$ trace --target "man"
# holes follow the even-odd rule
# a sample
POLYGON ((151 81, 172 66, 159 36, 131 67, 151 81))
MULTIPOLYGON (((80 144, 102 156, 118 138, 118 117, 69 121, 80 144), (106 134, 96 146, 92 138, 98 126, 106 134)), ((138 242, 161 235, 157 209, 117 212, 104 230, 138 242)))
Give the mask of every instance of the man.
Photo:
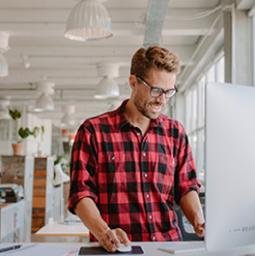
POLYGON ((78 130, 73 148, 71 164, 71 183, 69 201, 69 210, 78 215, 91 232, 91 240, 96 241, 109 252, 114 252, 121 244, 130 245, 130 241, 178 241, 182 239, 173 207, 174 201, 180 205, 184 213, 193 226, 198 236, 204 236, 204 220, 198 196, 200 184, 196 178, 195 166, 186 134, 183 127, 176 121, 161 114, 162 108, 177 91, 175 86, 176 76, 180 69, 180 61, 173 53, 166 49, 158 46, 152 46, 147 49, 141 48, 133 55, 129 80, 132 91, 130 99, 123 102, 121 106, 116 110, 85 121, 78 130))

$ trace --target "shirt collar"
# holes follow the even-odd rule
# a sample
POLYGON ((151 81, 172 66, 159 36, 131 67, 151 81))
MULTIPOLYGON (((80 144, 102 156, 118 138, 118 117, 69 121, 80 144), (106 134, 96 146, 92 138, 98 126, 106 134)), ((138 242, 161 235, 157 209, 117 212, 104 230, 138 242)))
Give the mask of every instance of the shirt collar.
MULTIPOLYGON (((125 106, 128 101, 128 98, 126 101, 125 99, 117 110, 117 120, 118 128, 121 130, 124 126, 128 124, 130 125, 130 123, 125 113, 125 106)), ((160 115, 157 119, 151 120, 150 127, 160 127, 164 128, 164 126, 161 119, 162 119, 162 114, 160 114, 160 115)))
POLYGON ((128 99, 126 100, 124 100, 121 105, 117 110, 117 120, 116 124, 117 124, 119 129, 121 130, 125 125, 130 124, 129 120, 128 120, 126 115, 125 112, 125 106, 128 101, 128 99))

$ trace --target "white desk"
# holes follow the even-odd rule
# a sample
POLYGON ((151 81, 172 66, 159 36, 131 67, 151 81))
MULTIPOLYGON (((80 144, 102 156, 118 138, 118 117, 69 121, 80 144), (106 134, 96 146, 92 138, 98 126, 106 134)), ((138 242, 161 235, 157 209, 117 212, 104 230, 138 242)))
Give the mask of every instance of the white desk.
MULTIPOLYGON (((188 253, 178 254, 172 254, 158 250, 157 248, 163 245, 165 246, 168 243, 177 243, 175 242, 145 242, 140 244, 142 247, 145 253, 144 255, 153 256, 169 256, 173 255, 188 256, 244 256, 245 254, 252 253, 252 252, 255 253, 255 246, 241 250, 242 249, 237 250, 220 252, 210 252, 206 251, 198 252, 191 253, 193 252, 188 253)), ((190 243, 188 242, 180 242, 183 243, 190 243)), ((137 243, 133 243, 134 245, 137 243)))
POLYGON ((68 224, 56 222, 52 222, 54 223, 50 223, 43 227, 34 234, 37 236, 75 236, 88 237, 89 235, 89 231, 84 225, 82 222, 77 222, 73 224, 68 224))
MULTIPOLYGON (((255 246, 251 246, 253 247, 248 247, 244 249, 240 249, 231 251, 217 252, 218 253, 201 252, 191 253, 179 254, 177 255, 184 256, 244 256, 244 255, 248 256, 248 253, 255 253, 255 246)), ((153 256, 170 256, 175 254, 171 254, 161 251, 160 252, 157 248, 168 243, 177 243, 175 242, 143 242, 137 243, 139 242, 133 242, 132 245, 140 245, 142 248, 144 252, 145 253, 140 255, 153 256)), ((82 246, 93 246, 96 244, 86 244, 86 245, 82 243, 37 243, 37 245, 50 246, 57 247, 61 247, 78 248, 82 246)), ((24 242, 24 246, 25 246, 32 244, 25 243, 24 242)), ((129 254, 123 253, 120 255, 131 255, 129 254)), ((63 254, 58 255, 56 253, 55 256, 62 256, 63 254)), ((27 255, 29 255, 28 252, 30 251, 27 251, 27 255)), ((115 255, 113 254, 108 254, 111 255, 115 255)), ((71 256, 75 256, 75 253, 74 255, 71 256)))

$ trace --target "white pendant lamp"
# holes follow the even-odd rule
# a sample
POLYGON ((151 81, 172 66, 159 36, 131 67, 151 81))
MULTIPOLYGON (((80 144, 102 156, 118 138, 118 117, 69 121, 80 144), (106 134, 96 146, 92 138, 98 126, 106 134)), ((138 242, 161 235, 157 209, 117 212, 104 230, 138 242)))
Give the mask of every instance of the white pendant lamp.
POLYGON ((75 124, 75 120, 69 113, 65 113, 63 117, 61 119, 61 126, 74 126, 75 124))
POLYGON ((118 97, 120 93, 119 92, 119 88, 115 80, 113 79, 108 77, 104 77, 99 83, 97 86, 95 95, 93 96, 97 99, 104 99, 114 97, 118 97))
POLYGON ((36 101, 34 109, 35 112, 54 111, 54 102, 52 98, 49 96, 52 95, 54 92, 54 83, 46 82, 42 82, 37 84, 37 88, 36 90, 42 93, 38 99, 36 101))
POLYGON ((54 102, 50 96, 48 94, 42 93, 40 97, 37 100, 35 106, 34 111, 40 112, 45 111, 53 111, 54 109, 54 102))
POLYGON ((116 82, 113 78, 118 77, 119 75, 119 64, 114 62, 106 63, 102 62, 97 64, 98 74, 98 75, 103 77, 103 78, 99 83, 97 86, 96 91, 94 97, 98 99, 105 99, 113 97, 118 97, 120 94, 119 88, 117 83, 116 82))
POLYGON ((73 105, 63 105, 62 108, 63 112, 65 112, 64 116, 61 119, 61 126, 70 127, 70 126, 74 126, 75 124, 74 111, 75 113, 75 106, 73 105))
POLYGON ((71 11, 68 18, 66 26, 66 31, 64 34, 64 36, 72 40, 84 41, 91 40, 95 40, 107 38, 112 36, 111 27, 111 20, 109 15, 106 9, 102 3, 107 0, 81 0, 71 11))

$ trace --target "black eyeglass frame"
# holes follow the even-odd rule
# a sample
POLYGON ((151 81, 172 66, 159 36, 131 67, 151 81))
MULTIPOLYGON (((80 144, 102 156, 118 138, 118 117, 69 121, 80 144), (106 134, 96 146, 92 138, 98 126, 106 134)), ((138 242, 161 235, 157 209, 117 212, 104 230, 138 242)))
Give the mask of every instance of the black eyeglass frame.
POLYGON ((138 82, 142 83, 147 86, 150 90, 150 95, 155 98, 161 97, 160 96, 164 93, 166 98, 169 99, 173 97, 178 91, 177 87, 175 85, 173 89, 170 89, 166 91, 161 88, 157 87, 153 87, 148 84, 145 80, 140 77, 136 75, 135 75, 138 81, 138 82), (153 90, 155 89, 159 91, 160 91, 159 95, 155 96, 154 94, 153 96, 153 90), (167 98, 167 94, 169 91, 174 92, 174 94, 168 97, 167 98))

